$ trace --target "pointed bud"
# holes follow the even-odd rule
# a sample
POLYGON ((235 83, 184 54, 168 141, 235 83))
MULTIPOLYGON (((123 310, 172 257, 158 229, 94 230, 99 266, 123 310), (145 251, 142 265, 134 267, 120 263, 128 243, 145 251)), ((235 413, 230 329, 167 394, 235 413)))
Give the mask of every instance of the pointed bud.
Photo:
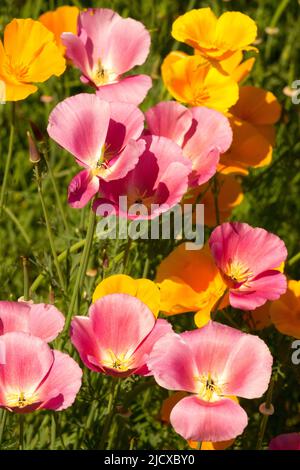
POLYGON ((27 135, 29 148, 30 161, 34 164, 37 164, 41 159, 40 155, 37 149, 35 142, 32 137, 29 131, 27 131, 27 135))
POLYGON ((37 142, 43 142, 45 141, 45 137, 44 134, 39 128, 33 121, 29 121, 30 126, 35 139, 36 139, 37 142))

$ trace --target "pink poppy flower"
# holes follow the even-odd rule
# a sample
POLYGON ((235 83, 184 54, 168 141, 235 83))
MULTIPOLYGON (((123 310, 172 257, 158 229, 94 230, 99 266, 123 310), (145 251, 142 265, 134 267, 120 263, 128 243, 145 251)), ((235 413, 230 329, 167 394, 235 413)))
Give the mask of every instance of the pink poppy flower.
POLYGON ((191 163, 187 158, 183 156, 181 148, 176 144, 170 140, 164 137, 150 136, 145 136, 139 140, 145 143, 145 150, 134 169, 128 173, 125 177, 116 181, 100 181, 100 199, 95 201, 94 208, 96 210, 103 204, 110 203, 118 215, 132 219, 151 219, 168 210, 180 202, 188 187, 188 176, 191 170, 191 163), (125 208, 120 202, 121 199, 126 197, 127 204, 125 208))
POLYGON ((282 434, 277 436, 271 440, 269 446, 269 450, 300 450, 300 433, 285 433, 287 434, 282 434))
POLYGON ((33 304, 24 302, 0 301, 0 336, 10 332, 24 332, 29 333, 42 339, 47 342, 54 340, 63 329, 65 321, 63 314, 52 305, 44 304, 33 304))
POLYGON ((80 94, 66 99, 57 105, 50 114, 48 129, 49 136, 74 156, 78 164, 86 169, 75 176, 69 186, 68 199, 70 206, 79 208, 83 206, 98 192, 100 178, 109 181, 116 180, 124 177, 128 172, 134 168, 145 148, 145 143, 141 140, 137 142, 136 139, 140 137, 144 126, 144 117, 142 112, 134 105, 127 103, 109 103, 92 94, 80 94))
POLYGON ((172 140, 182 147, 183 154, 192 161, 192 171, 189 177, 189 186, 197 186, 208 181, 216 172, 220 154, 224 153, 230 147, 232 140, 232 131, 227 118, 217 111, 203 107, 196 107, 188 109, 182 105, 173 101, 159 103, 150 109, 145 113, 149 131, 152 134, 166 137, 172 140))
POLYGON ((216 264, 228 287, 229 291, 229 300, 231 305, 236 308, 244 310, 253 310, 262 305, 268 300, 276 300, 286 291, 287 285, 285 276, 279 271, 279 267, 285 260, 287 256, 287 251, 284 242, 277 236, 261 228, 254 228, 245 223, 233 222, 220 224, 212 233, 209 240, 209 245, 216 264))
POLYGON ((82 73, 81 79, 83 83, 88 83, 97 88, 97 93, 103 99, 110 101, 119 101, 139 104, 145 97, 152 84, 151 78, 145 75, 134 75, 123 78, 123 74, 127 72, 137 65, 143 64, 148 56, 150 45, 150 35, 142 23, 130 18, 124 19, 115 12, 109 9, 89 9, 80 13, 78 20, 78 34, 62 33, 62 41, 66 49, 66 55, 82 73))
POLYGON ((171 411, 170 421, 176 432, 186 440, 219 442, 231 439, 241 434, 247 425, 248 420, 247 415, 241 406, 228 397, 236 396, 250 399, 260 397, 266 391, 271 376, 272 364, 272 357, 266 344, 259 338, 216 322, 210 322, 201 329, 186 332, 179 335, 172 333, 165 336, 156 342, 147 362, 149 368, 158 384, 166 389, 190 392, 192 395, 180 400, 171 411))
POLYGON ((11 332, 0 336, 0 347, 4 354, 0 364, 0 407, 19 413, 27 413, 39 409, 62 410, 72 405, 81 386, 82 371, 76 362, 69 356, 59 351, 51 350, 47 343, 38 337, 22 332, 11 332))
POLYGON ((159 338, 172 330, 171 325, 165 320, 157 320, 149 308, 139 299, 127 294, 109 294, 97 300, 90 308, 88 317, 78 316, 72 320, 71 329, 71 339, 85 365, 92 370, 110 375, 126 377, 133 374, 148 375, 149 371, 146 365, 146 361, 155 343, 159 338))

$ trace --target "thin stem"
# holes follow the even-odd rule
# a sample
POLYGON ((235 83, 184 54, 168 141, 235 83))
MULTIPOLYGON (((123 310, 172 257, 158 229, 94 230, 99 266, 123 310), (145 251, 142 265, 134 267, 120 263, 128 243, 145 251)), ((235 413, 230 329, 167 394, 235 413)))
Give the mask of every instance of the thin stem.
POLYGON ((6 190, 8 179, 11 164, 13 149, 13 144, 15 131, 14 120, 13 118, 12 120, 10 128, 9 144, 7 157, 5 165, 4 176, 1 190, 0 199, 0 217, 2 214, 2 212, 4 201, 6 190))
MULTIPOLYGON (((264 414, 262 418, 257 442, 256 450, 261 450, 263 443, 265 433, 269 417, 269 415, 265 414, 264 414)), ((272 378, 267 393, 265 407, 267 409, 271 409, 273 391, 275 382, 274 378, 272 378)))
MULTIPOLYGON (((68 249, 64 250, 63 252, 58 255, 58 262, 60 263, 64 261, 67 257, 69 253, 74 253, 78 251, 85 245, 86 241, 85 239, 78 242, 77 242, 68 249)), ((47 273, 48 272, 44 271, 38 275, 32 284, 30 288, 31 293, 35 292, 38 287, 45 277, 47 273)))
POLYGON ((1 412, 2 412, 1 416, 0 425, 0 450, 1 448, 2 441, 3 439, 4 431, 7 419, 8 413, 5 409, 2 409, 1 412))
POLYGON ((51 450, 55 450, 56 434, 56 421, 53 413, 51 416, 51 422, 50 437, 51 435, 50 442, 50 448, 51 450))
POLYGON ((49 161, 48 156, 46 151, 43 151, 43 155, 45 159, 47 166, 48 172, 54 191, 58 208, 66 231, 68 236, 69 234, 69 228, 64 209, 62 205, 61 199, 59 193, 54 175, 49 161))
POLYGON ((89 219, 86 240, 83 251, 81 256, 80 263, 77 274, 67 316, 64 331, 68 331, 77 301, 80 294, 86 271, 91 250, 94 232, 95 229, 96 215, 91 208, 89 219))
POLYGON ((38 191, 46 225, 48 237, 51 249, 55 267, 56 267, 60 285, 63 291, 65 290, 65 285, 61 269, 59 264, 57 255, 54 242, 50 221, 46 205, 44 200, 42 188, 42 184, 41 177, 39 171, 38 165, 36 165, 36 178, 38 187, 38 191))
POLYGON ((107 412, 100 443, 99 448, 104 451, 108 437, 109 432, 114 415, 115 408, 115 404, 119 389, 121 383, 121 379, 119 378, 114 378, 113 376, 112 380, 108 403, 107 412))
POLYGON ((220 225, 220 215, 218 201, 219 191, 218 182, 216 178, 217 177, 214 177, 213 186, 213 191, 214 201, 216 220, 216 225, 220 225))
POLYGON ((123 273, 126 273, 126 270, 128 262, 130 250, 132 244, 132 240, 129 235, 128 238, 128 240, 126 246, 124 254, 123 263, 123 273))
POLYGON ((29 284, 28 265, 28 260, 26 257, 22 257, 23 270, 24 286, 24 300, 27 301, 29 300, 29 284))
POLYGON ((213 319, 215 316, 223 300, 227 294, 229 290, 227 287, 224 292, 220 298, 219 298, 211 312, 211 318, 213 319))
POLYGON ((16 226, 20 232, 24 239, 27 244, 30 245, 31 243, 31 242, 25 230, 16 217, 8 207, 4 206, 2 206, 2 209, 6 214, 12 221, 16 226))
POLYGON ((24 450, 24 415, 20 414, 19 417, 19 450, 24 450))

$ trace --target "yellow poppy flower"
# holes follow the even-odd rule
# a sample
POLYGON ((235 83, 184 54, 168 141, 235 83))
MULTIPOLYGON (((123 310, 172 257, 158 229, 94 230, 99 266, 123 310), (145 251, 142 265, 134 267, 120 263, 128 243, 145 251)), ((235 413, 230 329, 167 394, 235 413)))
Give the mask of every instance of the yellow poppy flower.
POLYGON ((198 55, 190 56, 184 53, 176 51, 169 54, 163 62, 161 70, 164 83, 171 95, 177 100, 183 103, 186 103, 192 106, 205 106, 223 112, 225 112, 238 101, 238 86, 234 79, 227 74, 219 70, 215 67, 207 60, 198 55))
POLYGON ((62 53, 64 55, 66 47, 61 43, 61 34, 65 32, 69 32, 77 35, 77 22, 79 13, 79 9, 74 6, 62 6, 53 11, 49 11, 43 14, 39 17, 39 21, 50 31, 54 34, 55 40, 57 45, 62 53))
POLYGON ((172 29, 172 36, 177 40, 185 43, 196 49, 204 56, 218 60, 226 59, 237 51, 257 50, 250 45, 256 39, 257 33, 257 28, 255 22, 248 16, 239 12, 225 12, 218 19, 210 8, 201 8, 192 10, 179 17, 174 21, 172 29))
POLYGON ((281 107, 276 98, 272 93, 263 89, 252 86, 242 86, 240 89, 238 102, 230 109, 228 116, 233 133, 233 141, 231 146, 228 151, 221 155, 218 171, 225 174, 232 173, 248 174, 248 167, 258 168, 267 165, 271 162, 272 158, 273 147, 275 143, 275 130, 274 125, 280 117, 281 111, 281 107))
POLYGON ((253 67, 255 62, 255 58, 253 57, 243 61, 243 54, 240 50, 231 55, 230 57, 219 62, 220 67, 228 74, 238 83, 242 81, 247 78, 253 67))
MULTIPOLYGON (((157 271, 156 280, 160 288, 161 304, 161 310, 167 315, 173 315, 188 312, 196 312, 195 317, 195 322, 198 327, 204 326, 210 319, 210 313, 217 302, 224 294, 227 287, 222 278, 213 260, 207 245, 200 250, 185 250, 185 244, 181 244, 165 258, 159 266, 157 271)), ((223 308, 229 304, 227 294, 221 302, 220 308, 223 308)))
POLYGON ((288 283, 288 288, 285 294, 280 297, 277 301, 272 302, 270 308, 270 312, 271 320, 275 326, 277 330, 284 334, 300 339, 300 281, 290 280, 288 283))
POLYGON ((5 83, 5 95, 6 101, 16 101, 24 99, 31 94, 37 91, 37 87, 34 83, 44 82, 53 75, 59 76, 65 71, 65 60, 55 43, 53 34, 46 29, 40 22, 29 19, 15 19, 6 26, 4 33, 4 42, 0 41, 0 80, 5 83))
POLYGON ((117 274, 109 277, 100 282, 96 288, 93 295, 93 302, 106 295, 114 293, 121 293, 130 295, 136 297, 147 305, 153 313, 155 317, 157 317, 160 309, 160 293, 158 288, 155 283, 147 279, 134 279, 127 275, 121 274, 117 274))

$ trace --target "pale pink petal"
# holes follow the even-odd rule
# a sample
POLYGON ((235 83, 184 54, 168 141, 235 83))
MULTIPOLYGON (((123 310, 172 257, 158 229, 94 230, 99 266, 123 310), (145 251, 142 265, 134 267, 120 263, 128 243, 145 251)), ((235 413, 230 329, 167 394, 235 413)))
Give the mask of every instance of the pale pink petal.
POLYGON ((68 190, 68 202, 71 207, 77 208, 81 208, 87 205, 88 203, 99 190, 99 178, 93 175, 90 170, 83 170, 76 175, 72 180, 69 185, 68 190))
POLYGON ((121 152, 121 153, 111 160, 110 160, 106 169, 101 172, 101 178, 107 182, 117 180, 117 184, 120 179, 126 177, 127 174, 136 167, 137 164, 145 149, 145 144, 143 140, 136 141, 132 140, 127 143, 125 148, 121 152))
POLYGON ((147 367, 146 362, 155 344, 159 339, 167 334, 172 332, 172 327, 170 323, 163 319, 158 319, 156 322, 154 327, 148 336, 144 340, 137 348, 133 354, 134 361, 131 368, 136 367, 139 369, 135 371, 135 374, 144 375, 152 375, 147 367))
POLYGON ((10 332, 0 337, 0 349, 5 352, 5 359, 4 364, 0 364, 0 399, 1 405, 5 404, 5 393, 29 392, 34 393, 51 368, 54 360, 54 356, 52 351, 46 342, 39 338, 30 334, 21 332, 10 332))
POLYGON ((30 308, 28 303, 22 302, 0 301, 0 335, 10 332, 17 331, 25 332, 29 332, 29 316, 30 308))
POLYGON ((94 333, 100 346, 103 351, 112 351, 118 357, 123 354, 130 356, 150 332, 153 328, 155 323, 155 317, 151 311, 142 301, 135 297, 125 294, 111 294, 103 297, 96 301, 90 308, 89 313, 94 333))
POLYGON ((34 304, 30 305, 29 322, 29 331, 32 335, 37 336, 47 342, 54 340, 62 330, 64 326, 65 319, 62 313, 53 305, 45 304, 41 303, 39 304, 34 304))
POLYGON ((242 434, 248 422, 247 414, 238 404, 229 399, 223 399, 216 402, 205 402, 194 396, 190 396, 179 401, 171 411, 170 421, 176 432, 182 436, 185 440, 200 441, 207 441, 214 442, 225 441, 236 437, 242 434))
POLYGON ((282 434, 277 436, 271 440, 269 446, 269 450, 300 450, 300 433, 285 433, 287 434, 282 434))
POLYGON ((51 113, 49 118, 48 131, 50 137, 76 157, 78 163, 85 167, 94 168, 101 156, 107 133, 110 117, 110 105, 95 95, 82 93, 66 99, 57 105, 51 113))
POLYGON ((265 304, 267 300, 277 300, 280 296, 286 292, 287 286, 287 281, 285 276, 280 272, 276 270, 270 270, 262 273, 247 283, 248 285, 243 285, 237 290, 231 290, 229 294, 230 304, 235 308, 243 310, 253 310, 260 306, 265 304))
POLYGON ((81 316, 75 316, 72 320, 70 332, 71 340, 78 352, 82 361, 88 368, 97 372, 102 372, 103 370, 100 364, 100 349, 93 331, 90 318, 81 316))
POLYGON ((135 105, 139 105, 145 98, 149 90, 152 86, 152 81, 150 77, 142 74, 143 75, 135 75, 122 78, 117 82, 101 86, 97 89, 96 93, 100 98, 110 102, 117 102, 130 103, 135 105))
POLYGON ((89 77, 91 73, 91 69, 92 63, 90 63, 87 51, 85 46, 81 39, 77 36, 69 32, 66 32, 61 35, 61 39, 63 44, 66 48, 66 52, 65 54, 68 59, 72 61, 73 65, 81 70, 85 77, 89 77))
POLYGON ((183 340, 180 335, 173 333, 168 333, 156 342, 147 361, 147 365, 151 373, 159 385, 170 390, 178 390, 193 392, 197 392, 195 378, 197 374, 197 368, 193 356, 193 352, 188 343, 183 340))
POLYGON ((67 408, 72 405, 81 386, 82 372, 81 368, 78 365, 70 356, 59 351, 53 351, 54 357, 54 362, 49 374, 37 391, 39 398, 42 402, 39 408, 47 409, 62 410, 67 408))
POLYGON ((193 171, 190 177, 190 184, 195 185, 199 185, 205 183, 215 174, 220 154, 224 153, 230 146, 232 142, 232 131, 228 119, 222 114, 217 111, 203 107, 196 107, 190 109, 193 119, 193 123, 190 130, 186 136, 183 146, 184 154, 191 159, 193 166, 193 171))
POLYGON ((149 109, 145 114, 149 132, 154 135, 166 137, 172 140, 182 147, 185 135, 191 127, 193 117, 191 111, 182 105, 174 101, 169 101, 167 102, 162 102, 149 109))

